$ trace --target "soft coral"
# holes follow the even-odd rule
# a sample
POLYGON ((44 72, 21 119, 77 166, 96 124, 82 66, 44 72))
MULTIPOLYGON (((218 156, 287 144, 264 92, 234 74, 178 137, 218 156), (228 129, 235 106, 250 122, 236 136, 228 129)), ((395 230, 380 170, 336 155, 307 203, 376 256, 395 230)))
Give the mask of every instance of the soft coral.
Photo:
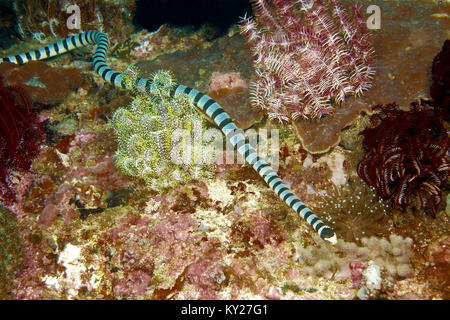
POLYGON ((6 86, 3 78, 0 74, 0 198, 5 202, 10 203, 14 200, 15 194, 10 184, 13 171, 28 171, 31 166, 32 159, 36 156, 39 151, 39 147, 43 140, 43 127, 36 113, 30 109, 30 103, 28 98, 22 89, 18 87, 6 86))

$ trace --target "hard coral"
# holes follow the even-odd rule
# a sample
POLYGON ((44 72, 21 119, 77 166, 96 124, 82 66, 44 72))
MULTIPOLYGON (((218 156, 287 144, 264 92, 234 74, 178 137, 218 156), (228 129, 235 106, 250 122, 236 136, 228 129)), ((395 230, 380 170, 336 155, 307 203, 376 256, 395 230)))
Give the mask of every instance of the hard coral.
POLYGON ((361 133, 364 137, 363 144, 366 152, 358 167, 358 174, 366 183, 375 188, 384 199, 391 199, 398 209, 403 211, 405 207, 411 205, 421 209, 427 207, 433 217, 436 212, 436 207, 440 204, 442 196, 440 188, 446 183, 448 177, 450 156, 448 152, 450 144, 450 139, 437 111, 425 105, 414 104, 409 112, 396 109, 396 104, 390 104, 384 107, 379 105, 375 109, 381 109, 381 112, 372 116, 371 121, 375 127, 365 129, 361 133))
POLYGON ((367 104, 372 105, 380 104, 384 105, 394 101, 402 108, 406 107, 413 101, 428 96, 428 88, 430 84, 430 67, 433 59, 440 50, 442 43, 448 38, 447 31, 450 25, 450 19, 443 18, 448 12, 448 4, 438 5, 434 2, 426 1, 381 1, 377 2, 382 12, 382 25, 380 30, 371 30, 374 48, 377 56, 376 67, 376 74, 372 87, 360 100, 367 104))
POLYGON ((12 171, 29 171, 32 160, 38 153, 40 144, 43 140, 43 128, 36 113, 30 110, 30 103, 28 98, 22 89, 18 87, 6 86, 3 81, 3 77, 0 75, 0 181, 1 193, 0 197, 7 202, 14 200, 14 193, 11 187, 10 183, 12 171))
POLYGON ((4 75, 5 81, 8 85, 22 87, 29 97, 33 105, 40 106, 56 105, 62 102, 67 97, 71 90, 75 90, 85 84, 85 81, 81 74, 81 70, 76 68, 52 68, 47 63, 40 61, 32 61, 24 65, 17 65, 13 63, 6 62, 0 63, 0 73, 4 75))
POLYGON ((271 1, 255 0, 252 5, 256 20, 244 18, 240 31, 246 36, 254 56, 257 78, 252 87, 252 100, 255 105, 269 113, 269 117, 283 121, 300 118, 318 118, 333 111, 332 101, 341 104, 346 96, 361 94, 370 84, 370 79, 373 72, 372 63, 372 50, 365 20, 359 7, 355 4, 347 13, 337 1, 302 1, 280 0, 271 1))
POLYGON ((328 247, 322 243, 318 243, 318 245, 311 245, 304 247, 300 246, 296 246, 296 255, 295 259, 304 265, 303 271, 311 275, 316 275, 327 278, 333 277, 337 280, 352 279, 354 282, 355 270, 354 262, 358 260, 359 268, 366 267, 371 264, 370 261, 380 267, 384 269, 383 282, 389 279, 408 278, 414 276, 414 272, 409 264, 413 254, 412 247, 413 242, 411 238, 404 238, 391 233, 388 239, 375 237, 361 238, 361 246, 351 242, 346 242, 342 239, 332 248, 328 247))
POLYGON ((318 120, 300 119, 291 122, 293 125, 304 149, 313 154, 321 154, 327 152, 341 142, 341 131, 345 128, 350 126, 356 119, 362 110, 366 112, 369 112, 369 107, 359 101, 355 97, 351 97, 339 108, 334 111, 333 114, 325 116, 318 120))

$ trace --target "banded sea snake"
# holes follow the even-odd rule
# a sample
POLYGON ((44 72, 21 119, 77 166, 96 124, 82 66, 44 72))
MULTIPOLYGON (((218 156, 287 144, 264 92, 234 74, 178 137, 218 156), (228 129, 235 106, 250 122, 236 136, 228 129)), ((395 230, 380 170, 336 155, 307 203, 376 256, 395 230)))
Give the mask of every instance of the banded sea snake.
MULTIPOLYGON (((288 187, 264 159, 260 158, 257 152, 247 141, 244 135, 234 123, 228 114, 224 111, 220 105, 207 95, 192 88, 178 84, 171 94, 176 95, 183 93, 187 94, 194 105, 213 120, 233 146, 258 173, 278 196, 301 216, 319 235, 322 239, 333 244, 338 241, 333 230, 322 221, 294 195, 288 187)), ((96 72, 106 81, 117 87, 128 89, 121 73, 110 69, 106 62, 106 55, 109 48, 109 40, 106 34, 96 31, 88 31, 61 40, 42 48, 4 58, 0 58, 0 62, 9 62, 17 64, 24 64, 30 61, 43 60, 82 47, 92 44, 97 45, 93 58, 93 65, 96 72)), ((151 80, 139 77, 136 82, 137 89, 145 93, 150 92, 152 84, 151 80)))

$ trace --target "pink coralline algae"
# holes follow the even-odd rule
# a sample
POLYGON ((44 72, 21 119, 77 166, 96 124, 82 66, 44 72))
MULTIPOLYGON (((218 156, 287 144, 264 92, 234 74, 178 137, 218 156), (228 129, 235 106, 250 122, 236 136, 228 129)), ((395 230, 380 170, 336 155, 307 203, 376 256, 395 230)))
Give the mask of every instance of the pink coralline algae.
POLYGON ((91 168, 83 167, 76 167, 69 170, 64 177, 62 182, 56 190, 49 195, 45 201, 45 206, 40 216, 39 222, 44 228, 48 228, 59 215, 64 216, 64 223, 69 224, 76 216, 77 212, 77 208, 92 208, 107 207, 104 203, 107 191, 118 189, 128 186, 128 179, 124 176, 116 171, 116 167, 112 158, 108 157, 100 160, 91 168))
POLYGON ((246 37, 255 60, 256 80, 252 84, 251 91, 253 104, 267 112, 270 117, 284 122, 290 119, 305 118, 318 118, 332 112, 334 103, 341 104, 346 96, 359 95, 370 86, 370 80, 374 70, 372 66, 373 53, 364 17, 356 4, 351 6, 349 12, 345 11, 337 1, 303 1, 279 0, 271 1, 257 0, 253 2, 254 19, 245 18, 241 24, 241 31, 246 37))
POLYGON ((69 153, 75 150, 77 146, 82 146, 83 144, 87 144, 91 143, 96 140, 96 135, 87 131, 88 130, 82 129, 78 132, 77 132, 74 138, 70 143, 70 146, 68 150, 69 153))
MULTIPOLYGON (((209 260, 215 261, 216 256, 208 258, 208 250, 212 255, 212 246, 202 242, 202 236, 193 232, 198 228, 196 221, 187 214, 177 214, 168 209, 165 197, 161 197, 156 202, 161 206, 157 212, 141 216, 133 212, 129 212, 123 217, 116 220, 114 228, 106 232, 100 237, 99 244, 104 250, 104 254, 110 257, 109 264, 111 268, 107 272, 113 280, 113 293, 115 297, 137 297, 151 296, 155 299, 164 299, 169 298, 184 286, 185 278, 199 280, 209 260), (197 261, 204 253, 206 256, 197 261)), ((201 287, 206 286, 203 280, 194 285, 201 287)))
POLYGON ((167 25, 162 25, 157 31, 145 34, 138 37, 137 40, 140 45, 134 48, 131 52, 132 55, 139 59, 148 58, 157 51, 156 48, 167 45, 169 40, 165 37, 168 31, 167 25))
POLYGON ((268 215, 258 211, 252 213, 252 218, 249 220, 242 218, 237 219, 232 226, 232 235, 244 243, 250 245, 246 248, 251 250, 250 244, 253 244, 253 247, 263 249, 266 245, 277 244, 283 241, 279 228, 268 215))
POLYGON ((254 212, 224 215, 219 209, 223 204, 203 198, 202 194, 211 192, 203 184, 192 183, 187 186, 152 198, 147 202, 144 210, 139 210, 129 207, 109 209, 103 213, 117 217, 107 224, 112 227, 102 232, 94 246, 99 249, 99 259, 108 263, 102 263, 102 272, 110 281, 104 295, 116 298, 141 299, 217 299, 242 297, 242 289, 249 288, 256 295, 264 298, 272 284, 266 278, 278 271, 279 267, 289 261, 290 247, 284 247, 277 233, 278 228, 268 214, 257 213, 253 218, 254 212), (217 218, 235 221, 240 229, 227 235, 212 231, 212 225, 206 228, 201 213, 205 211, 217 218), (193 201, 197 204, 188 213, 176 210, 180 190, 188 195, 186 201, 193 201))
POLYGON ((222 252, 214 248, 214 243, 204 246, 207 250, 205 255, 187 268, 186 277, 187 283, 195 285, 197 288, 198 296, 189 297, 192 298, 205 297, 214 298, 218 298, 216 291, 220 291, 220 284, 227 279, 223 273, 225 264, 221 263, 222 257, 222 252))
POLYGON ((353 261, 349 261, 349 268, 351 272, 351 276, 352 288, 359 288, 361 287, 361 283, 363 279, 363 275, 362 272, 365 268, 364 264, 357 260, 353 261))
POLYGON ((248 88, 248 85, 246 81, 242 79, 240 73, 223 73, 217 72, 213 74, 209 84, 211 90, 216 91, 226 89, 230 90, 240 88, 248 88))

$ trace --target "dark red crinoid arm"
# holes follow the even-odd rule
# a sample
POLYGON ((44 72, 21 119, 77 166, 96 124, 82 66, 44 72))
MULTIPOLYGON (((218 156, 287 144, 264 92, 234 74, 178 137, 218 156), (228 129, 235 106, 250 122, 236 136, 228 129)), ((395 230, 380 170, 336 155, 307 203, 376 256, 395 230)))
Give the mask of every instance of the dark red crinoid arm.
POLYGON ((384 107, 375 106, 382 111, 371 118, 373 126, 361 132, 364 137, 363 144, 366 151, 358 166, 358 174, 366 183, 375 188, 384 199, 391 199, 396 207, 403 211, 407 206, 414 206, 421 209, 428 208, 431 215, 435 216, 436 208, 442 200, 441 188, 446 182, 448 177, 450 157, 448 152, 450 144, 450 140, 441 119, 442 113, 437 111, 425 104, 413 104, 410 111, 397 110, 395 103, 384 107))
POLYGON ((32 160, 37 154, 44 137, 42 123, 38 122, 38 117, 36 113, 30 109, 30 102, 22 88, 6 86, 3 78, 0 74, 0 193, 0 198, 8 203, 12 202, 15 196, 9 183, 9 177, 13 171, 29 171, 32 160))

